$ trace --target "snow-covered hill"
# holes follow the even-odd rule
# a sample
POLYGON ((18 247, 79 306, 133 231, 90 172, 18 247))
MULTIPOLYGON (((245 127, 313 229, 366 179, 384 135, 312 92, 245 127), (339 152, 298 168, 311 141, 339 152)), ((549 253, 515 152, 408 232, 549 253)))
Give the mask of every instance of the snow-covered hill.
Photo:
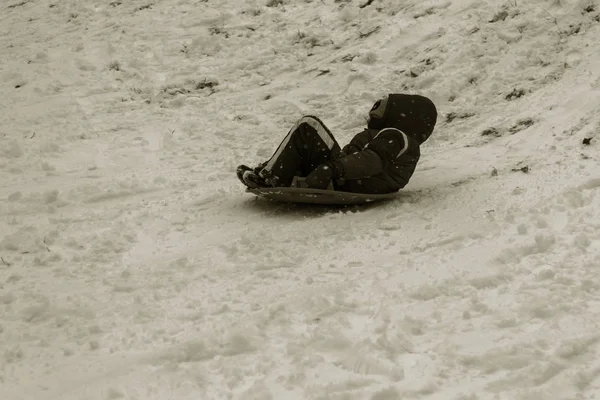
POLYGON ((600 396, 600 282, 600 5, 594 0, 469 1, 365 0, 5 0, 0 6, 0 396, 1 400, 55 399, 251 399, 593 399, 600 396), (295 120, 308 113, 320 116, 344 145, 363 125, 373 101, 390 92, 418 93, 433 98, 440 113, 435 133, 422 149, 422 160, 411 182, 396 201, 362 208, 338 209, 270 204, 245 193, 234 174, 236 164, 255 164, 268 158, 295 120))

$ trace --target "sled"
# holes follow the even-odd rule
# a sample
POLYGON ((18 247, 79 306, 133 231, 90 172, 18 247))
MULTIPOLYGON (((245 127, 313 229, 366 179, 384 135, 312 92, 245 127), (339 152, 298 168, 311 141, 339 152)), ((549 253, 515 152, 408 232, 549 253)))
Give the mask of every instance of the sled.
POLYGON ((304 187, 302 178, 295 179, 291 187, 256 188, 247 187, 246 192, 251 193, 259 197, 279 202, 296 203, 304 203, 330 205, 358 205, 393 199, 399 194, 396 192, 385 194, 367 194, 339 191, 333 190, 332 186, 327 189, 315 189, 304 187))

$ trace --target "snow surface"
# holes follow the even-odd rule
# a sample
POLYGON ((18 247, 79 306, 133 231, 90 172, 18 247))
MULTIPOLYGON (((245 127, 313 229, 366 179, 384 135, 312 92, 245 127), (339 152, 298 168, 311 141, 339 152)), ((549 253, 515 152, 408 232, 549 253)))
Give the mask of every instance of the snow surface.
POLYGON ((464 1, 373 0, 4 0, 0 12, 0 400, 59 399, 373 399, 600 399, 600 5, 596 0, 464 1), (234 173, 239 163, 255 164, 268 158, 292 124, 306 113, 320 116, 343 145, 364 126, 367 113, 375 99, 390 92, 420 93, 433 99, 440 113, 435 133, 422 149, 422 158, 414 178, 395 202, 346 209, 272 204, 244 192, 234 173))

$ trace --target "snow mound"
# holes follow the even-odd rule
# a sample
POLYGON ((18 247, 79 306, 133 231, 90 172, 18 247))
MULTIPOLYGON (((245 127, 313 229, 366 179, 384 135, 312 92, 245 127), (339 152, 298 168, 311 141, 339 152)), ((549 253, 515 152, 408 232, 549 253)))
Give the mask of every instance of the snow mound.
POLYGON ((595 1, 506 1, 286 0, 16 1, 0 4, 0 398, 13 400, 46 399, 480 399, 592 399, 600 394, 598 271, 600 263, 600 181, 598 153, 600 126, 600 7, 595 1), (440 112, 436 129, 422 149, 422 158, 412 181, 394 202, 346 209, 272 204, 245 194, 235 175, 235 166, 267 160, 292 124, 303 115, 319 115, 343 145, 363 127, 372 102, 390 92, 418 93, 432 98, 440 112))

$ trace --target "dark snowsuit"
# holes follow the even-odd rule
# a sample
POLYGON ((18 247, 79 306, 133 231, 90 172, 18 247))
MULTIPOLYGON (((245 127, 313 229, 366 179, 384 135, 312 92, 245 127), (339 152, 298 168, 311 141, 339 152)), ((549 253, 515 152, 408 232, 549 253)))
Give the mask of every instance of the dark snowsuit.
POLYGON ((374 194, 395 192, 404 187, 409 181, 420 157, 420 145, 429 138, 435 126, 437 118, 437 111, 432 101, 422 95, 390 94, 389 96, 375 103, 370 112, 370 117, 367 128, 358 134, 342 150, 329 130, 316 116, 305 116, 294 125, 269 161, 264 164, 261 175, 275 177, 278 186, 289 186, 294 176, 306 177, 318 166, 328 164, 334 172, 333 181, 335 190, 374 194))

